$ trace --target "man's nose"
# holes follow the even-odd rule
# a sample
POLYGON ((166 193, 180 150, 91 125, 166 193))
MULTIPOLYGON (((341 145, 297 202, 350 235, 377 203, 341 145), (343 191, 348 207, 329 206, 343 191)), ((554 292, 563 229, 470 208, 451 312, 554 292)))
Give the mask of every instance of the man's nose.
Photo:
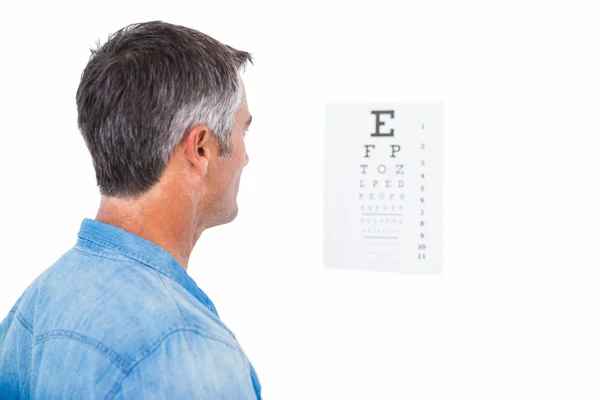
POLYGON ((249 157, 247 153, 246 152, 245 161, 244 167, 245 166, 247 165, 249 161, 249 157))

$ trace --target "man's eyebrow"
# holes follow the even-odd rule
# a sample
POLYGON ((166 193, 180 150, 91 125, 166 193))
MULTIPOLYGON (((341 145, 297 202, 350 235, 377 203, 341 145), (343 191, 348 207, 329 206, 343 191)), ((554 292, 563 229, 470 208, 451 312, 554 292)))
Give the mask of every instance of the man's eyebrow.
POLYGON ((252 120, 252 116, 251 115, 245 125, 246 128, 249 127, 250 123, 251 125, 252 120))

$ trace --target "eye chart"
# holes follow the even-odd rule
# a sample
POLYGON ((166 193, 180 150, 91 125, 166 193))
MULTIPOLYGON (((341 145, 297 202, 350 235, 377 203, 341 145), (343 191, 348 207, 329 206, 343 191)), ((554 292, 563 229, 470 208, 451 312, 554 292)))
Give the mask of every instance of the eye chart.
POLYGON ((442 263, 442 200, 443 166, 443 102, 406 102, 402 103, 344 104, 328 104, 325 108, 325 202, 324 206, 325 240, 325 268, 362 269, 408 273, 440 273, 442 263))

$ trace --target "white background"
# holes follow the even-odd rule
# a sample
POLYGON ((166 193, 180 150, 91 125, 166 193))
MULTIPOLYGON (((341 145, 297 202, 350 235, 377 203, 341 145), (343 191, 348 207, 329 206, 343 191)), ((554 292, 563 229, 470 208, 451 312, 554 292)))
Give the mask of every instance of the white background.
POLYGON ((1 194, 0 313, 4 316, 28 284, 75 243, 82 217, 95 218, 99 200, 91 160, 76 126, 75 92, 91 46, 125 24, 155 19, 187 25, 256 56, 245 77, 254 122, 246 139, 251 163, 245 169, 239 195, 240 214, 234 222, 205 232, 191 257, 189 273, 214 301, 225 323, 234 331, 258 371, 267 399, 599 399, 600 327, 597 322, 600 302, 599 207, 600 62, 598 57, 599 15, 591 1, 437 1, 370 1, 355 5, 350 2, 165 1, 157 2, 3 2, 0 8, 1 194), (426 276, 323 269, 322 260, 323 104, 328 102, 443 101, 445 114, 444 229, 444 262, 442 275, 426 276))

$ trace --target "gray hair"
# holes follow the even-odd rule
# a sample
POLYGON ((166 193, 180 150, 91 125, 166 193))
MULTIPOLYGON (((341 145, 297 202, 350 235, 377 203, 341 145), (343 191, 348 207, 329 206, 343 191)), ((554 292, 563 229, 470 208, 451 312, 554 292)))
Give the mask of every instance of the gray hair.
POLYGON ((219 146, 219 156, 231 156, 231 134, 235 114, 242 105, 243 94, 239 71, 253 61, 250 53, 237 50, 193 29, 160 21, 152 21, 129 25, 112 34, 104 45, 91 50, 91 56, 82 74, 76 97, 79 129, 91 154, 98 186, 102 195, 121 197, 139 197, 160 179, 174 150, 184 139, 191 128, 204 123, 216 136, 219 146))

